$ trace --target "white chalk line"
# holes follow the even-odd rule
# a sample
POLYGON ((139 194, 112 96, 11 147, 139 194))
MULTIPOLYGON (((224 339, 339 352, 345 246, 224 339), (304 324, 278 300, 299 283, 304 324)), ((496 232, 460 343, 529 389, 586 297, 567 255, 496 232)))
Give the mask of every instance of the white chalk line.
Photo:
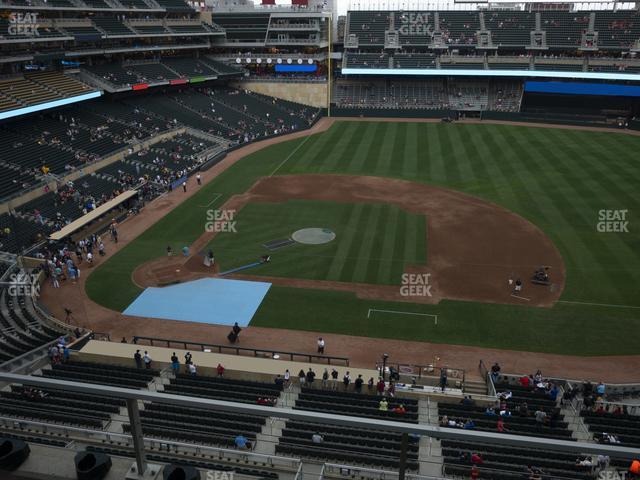
POLYGON ((218 199, 222 196, 222 193, 218 193, 207 205, 199 205, 199 207, 209 207, 218 199))
POLYGON ((270 177, 274 175, 295 153, 306 143, 311 136, 309 135, 286 157, 275 169, 269 176, 270 177))

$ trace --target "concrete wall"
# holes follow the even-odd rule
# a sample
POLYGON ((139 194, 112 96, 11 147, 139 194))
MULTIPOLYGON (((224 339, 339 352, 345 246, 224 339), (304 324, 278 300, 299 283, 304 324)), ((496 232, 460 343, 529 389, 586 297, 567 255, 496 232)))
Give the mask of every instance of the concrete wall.
POLYGON ((233 85, 238 88, 242 88, 262 94, 320 108, 325 108, 327 104, 327 83, 282 82, 243 81, 233 85))

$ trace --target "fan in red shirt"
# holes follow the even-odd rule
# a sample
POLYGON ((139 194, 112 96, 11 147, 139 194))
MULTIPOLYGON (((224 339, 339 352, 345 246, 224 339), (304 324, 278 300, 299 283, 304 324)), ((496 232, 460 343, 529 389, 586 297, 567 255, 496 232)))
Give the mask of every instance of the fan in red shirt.
POLYGON ((527 375, 523 375, 519 380, 520 384, 524 387, 527 388, 530 386, 530 379, 527 375))

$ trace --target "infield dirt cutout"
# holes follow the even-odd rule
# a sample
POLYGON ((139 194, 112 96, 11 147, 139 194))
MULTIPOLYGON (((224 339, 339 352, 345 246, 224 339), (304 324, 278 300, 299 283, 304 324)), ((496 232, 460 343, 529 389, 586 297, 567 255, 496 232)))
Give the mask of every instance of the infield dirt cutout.
MULTIPOLYGON (((231 274, 224 278, 266 281, 282 286, 349 291, 361 298, 418 303, 437 303, 444 299, 549 307, 558 300, 564 288, 566 272, 561 255, 549 238, 537 227, 522 217, 493 203, 456 191, 409 181, 369 176, 327 175, 286 175, 261 178, 245 193, 231 197, 222 208, 241 212, 243 206, 251 202, 281 203, 290 200, 308 200, 350 203, 389 203, 411 213, 425 215, 427 219, 428 265, 406 265, 405 274, 429 279, 430 295, 403 295, 399 278, 398 285, 387 285, 326 281, 244 274, 231 274), (539 266, 548 266, 553 287, 530 284, 530 278, 539 266), (509 278, 523 280, 523 290, 515 297, 508 282, 509 278)), ((140 265, 133 273, 133 281, 142 288, 217 275, 217 269, 205 267, 199 254, 188 258, 164 256, 140 265)), ((204 232, 189 249, 194 253, 202 251, 218 232, 204 232)))

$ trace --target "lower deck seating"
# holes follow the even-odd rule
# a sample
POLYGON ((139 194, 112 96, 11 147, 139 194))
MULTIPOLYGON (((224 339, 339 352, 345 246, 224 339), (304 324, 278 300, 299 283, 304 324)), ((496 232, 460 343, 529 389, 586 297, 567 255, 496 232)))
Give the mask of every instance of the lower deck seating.
POLYGON ((118 414, 121 407, 125 405, 124 401, 111 399, 89 394, 81 394, 53 389, 39 389, 17 385, 11 385, 10 391, 0 391, 0 414, 10 416, 40 420, 49 422, 80 426, 89 428, 102 429, 109 423, 112 414, 118 414))
POLYGON ((584 467, 576 464, 577 454, 568 454, 549 451, 534 451, 524 448, 497 446, 472 442, 448 440, 441 440, 442 454, 444 461, 444 472, 448 475, 468 477, 470 473, 471 467, 470 456, 477 453, 482 459, 482 463, 479 467, 480 478, 513 480, 529 478, 528 471, 529 467, 540 469, 546 474, 545 478, 560 478, 586 480, 594 478, 591 467, 584 467))
POLYGON ((58 378, 62 380, 69 380, 87 383, 91 383, 138 389, 146 388, 153 379, 153 377, 159 374, 159 371, 151 369, 141 369, 117 366, 108 364, 81 362, 73 362, 54 365, 52 369, 47 369, 43 370, 43 376, 53 378, 58 378))
MULTIPOLYGON (((401 448, 401 435, 396 433, 362 429, 353 429, 331 425, 288 420, 276 449, 277 453, 332 460, 353 464, 373 465, 394 468, 398 468, 401 448), (317 443, 311 439, 314 434, 320 434, 323 442, 317 443)), ((418 437, 410 437, 408 447, 408 469, 413 470, 418 470, 418 437)))
MULTIPOLYGON (((146 403, 144 409, 140 412, 142 424, 146 435, 173 440, 194 442, 229 447, 233 447, 235 437, 241 434, 251 442, 255 442, 257 433, 260 433, 267 417, 235 414, 221 411, 212 411, 171 405, 146 403)), ((122 426, 125 432, 130 431, 130 426, 126 424, 122 426)), ((225 400, 235 400, 232 395, 225 400)))
POLYGON ((602 411, 585 410, 581 410, 581 414, 590 431, 594 434, 594 439, 600 443, 611 443, 610 436, 613 435, 620 445, 629 447, 640 448, 640 416, 636 415, 631 415, 623 412, 617 413, 602 411))
POLYGON ((299 395, 295 408, 306 410, 320 411, 337 414, 352 415, 373 418, 383 418, 414 423, 418 422, 418 408, 417 401, 413 399, 393 397, 388 399, 388 411, 380 411, 379 406, 382 397, 372 395, 330 390, 324 390, 309 388, 305 388, 299 395), (394 413, 392 409, 401 405, 405 406, 406 412, 402 414, 394 413))

